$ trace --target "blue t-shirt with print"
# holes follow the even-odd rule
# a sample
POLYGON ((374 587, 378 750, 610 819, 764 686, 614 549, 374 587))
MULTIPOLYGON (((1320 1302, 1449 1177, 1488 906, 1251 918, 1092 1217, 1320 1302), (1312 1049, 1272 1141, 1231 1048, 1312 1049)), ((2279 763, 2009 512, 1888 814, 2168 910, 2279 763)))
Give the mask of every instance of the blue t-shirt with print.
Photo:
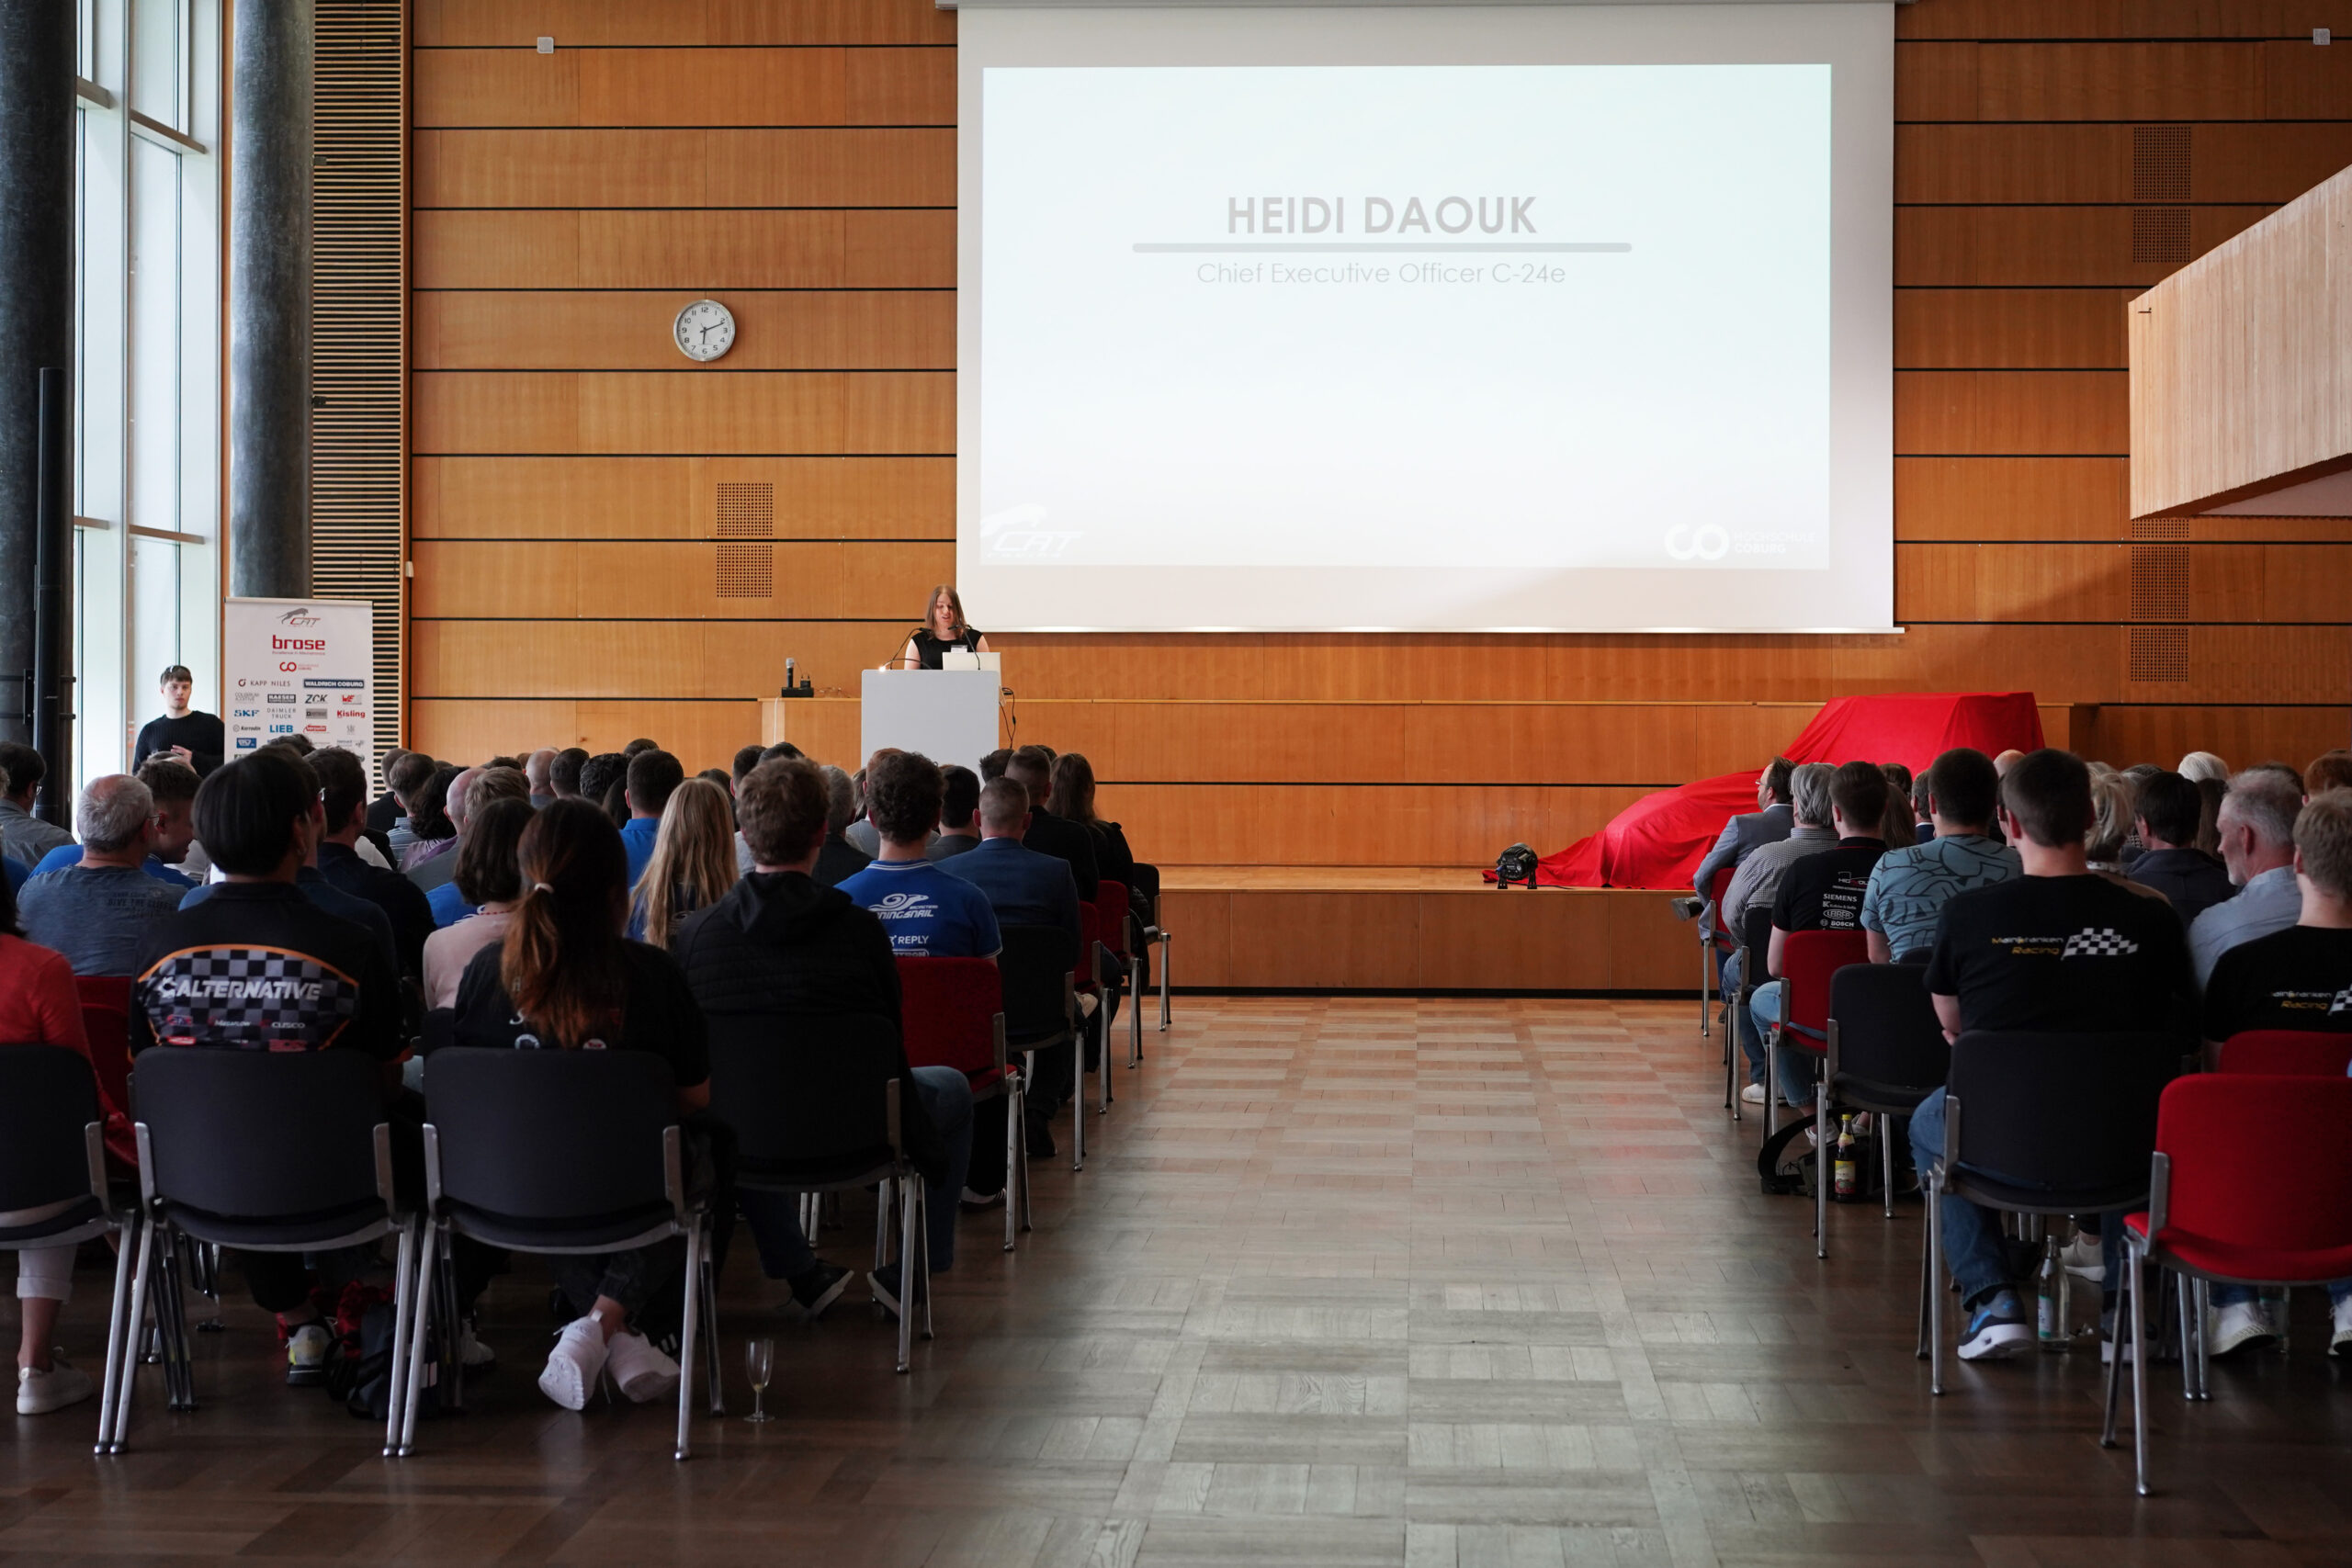
POLYGON ((995 956, 1002 947, 998 924, 987 897, 977 886, 927 861, 895 862, 876 861, 839 885, 841 892, 878 917, 896 955, 916 957, 995 956))

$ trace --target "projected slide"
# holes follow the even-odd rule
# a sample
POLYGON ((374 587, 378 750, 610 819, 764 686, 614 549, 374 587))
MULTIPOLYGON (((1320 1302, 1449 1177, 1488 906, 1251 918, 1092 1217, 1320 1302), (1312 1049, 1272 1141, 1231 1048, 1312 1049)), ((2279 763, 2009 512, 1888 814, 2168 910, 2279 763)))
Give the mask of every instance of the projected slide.
POLYGON ((979 553, 989 567, 1648 569, 1685 572, 1824 568, 1831 536, 1831 67, 1761 64, 989 68, 982 76, 985 123, 979 553))

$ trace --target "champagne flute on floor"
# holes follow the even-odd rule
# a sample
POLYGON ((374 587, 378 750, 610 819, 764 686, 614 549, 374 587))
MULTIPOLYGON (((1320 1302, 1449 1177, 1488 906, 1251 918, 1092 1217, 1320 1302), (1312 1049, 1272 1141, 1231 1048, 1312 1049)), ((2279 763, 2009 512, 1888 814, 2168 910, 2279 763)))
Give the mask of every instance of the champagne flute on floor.
POLYGON ((754 1393, 755 1409, 745 1420, 754 1423, 764 1423, 772 1419, 763 1411, 763 1393, 771 1379, 773 1364, 774 1339, 762 1337, 749 1340, 746 1349, 746 1371, 748 1380, 754 1393))

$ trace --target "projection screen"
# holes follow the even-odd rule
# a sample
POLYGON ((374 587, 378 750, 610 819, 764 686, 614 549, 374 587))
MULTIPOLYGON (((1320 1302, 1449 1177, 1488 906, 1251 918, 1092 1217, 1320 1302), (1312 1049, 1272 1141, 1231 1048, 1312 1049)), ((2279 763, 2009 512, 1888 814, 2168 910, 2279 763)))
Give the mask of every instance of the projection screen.
POLYGON ((965 7, 959 20, 958 579, 974 624, 1008 630, 1887 630, 1892 628, 1892 6, 1832 3, 1420 7, 965 7))

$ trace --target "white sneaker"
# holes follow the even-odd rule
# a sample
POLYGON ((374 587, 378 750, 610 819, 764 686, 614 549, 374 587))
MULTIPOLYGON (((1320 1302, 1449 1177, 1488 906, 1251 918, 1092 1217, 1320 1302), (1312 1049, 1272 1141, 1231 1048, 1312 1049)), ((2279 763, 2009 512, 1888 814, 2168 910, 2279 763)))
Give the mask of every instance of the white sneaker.
POLYGON ((2352 1295, 2335 1303, 2332 1308, 2333 1331, 2330 1354, 2337 1358, 2352 1358, 2352 1295))
POLYGON ((1742 1088, 1739 1098, 1744 1104, 1762 1106, 1765 1102, 1765 1091, 1762 1084, 1749 1083, 1742 1088))
POLYGON ((599 1325, 594 1317, 582 1317, 564 1326, 537 1381, 539 1388, 553 1403, 571 1411, 582 1411, 605 1366, 608 1351, 599 1325))
POLYGON ((2260 1302, 2244 1302, 2213 1309, 2208 1317, 2209 1356, 2219 1359, 2250 1348, 2258 1348, 2277 1342, 2278 1336, 2272 1319, 2260 1302))
POLYGON ((19 1416, 38 1416, 62 1409, 90 1398, 96 1391, 92 1378, 70 1365, 62 1354, 52 1352, 52 1367, 45 1371, 28 1367, 19 1367, 17 1411, 19 1416))
POLYGON ((636 1331, 622 1331, 609 1341, 607 1369, 624 1394, 633 1402, 646 1403, 675 1393, 680 1377, 679 1364, 636 1331))
POLYGON ((458 1346, 458 1361, 460 1366, 467 1369, 476 1369, 495 1364, 496 1358, 494 1350, 478 1339, 474 1326, 468 1323, 462 1330, 458 1346))
POLYGON ((1001 1188, 991 1193, 981 1193, 966 1185, 961 1190, 960 1202, 963 1208, 969 1211, 983 1211, 999 1206, 1005 1201, 1005 1190, 1001 1188))
POLYGON ((2060 1251, 2059 1261, 2066 1272, 2085 1280, 2103 1282, 2106 1276, 2100 1237, 2078 1232, 2060 1251))
POLYGON ((294 1329, 289 1336, 287 1347, 288 1383, 297 1386, 313 1386, 324 1383, 327 1356, 333 1342, 325 1327, 318 1323, 307 1323, 294 1329))

